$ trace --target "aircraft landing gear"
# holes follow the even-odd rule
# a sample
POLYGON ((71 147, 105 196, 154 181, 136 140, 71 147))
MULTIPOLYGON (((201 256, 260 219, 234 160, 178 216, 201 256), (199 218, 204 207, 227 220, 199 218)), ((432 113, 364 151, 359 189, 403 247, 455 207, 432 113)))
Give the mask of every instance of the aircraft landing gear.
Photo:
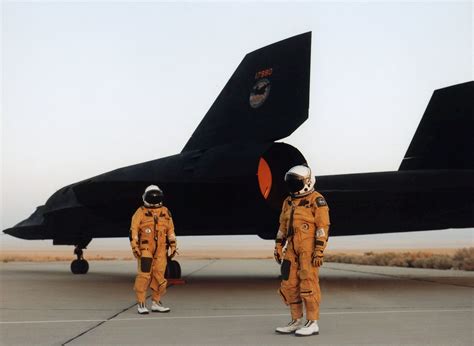
POLYGON ((77 259, 73 260, 70 267, 73 274, 85 274, 88 272, 89 266, 88 262, 83 257, 83 249, 81 246, 77 245, 74 250, 74 253, 77 257, 77 259))
POLYGON ((174 260, 168 259, 168 261, 165 273, 165 278, 170 279, 180 279, 181 277, 181 268, 179 262, 178 262, 174 260))

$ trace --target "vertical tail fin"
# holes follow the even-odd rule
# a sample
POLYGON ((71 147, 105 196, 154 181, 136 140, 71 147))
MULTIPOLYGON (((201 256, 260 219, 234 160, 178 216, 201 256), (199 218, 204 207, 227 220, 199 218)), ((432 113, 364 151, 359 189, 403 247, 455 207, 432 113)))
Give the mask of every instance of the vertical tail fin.
POLYGON ((435 90, 403 160, 398 170, 445 169, 474 169, 474 115, 473 111, 474 97, 474 81, 435 90))
POLYGON ((221 92, 185 146, 183 151, 208 149, 213 146, 243 141, 264 142, 269 142, 289 136, 295 130, 308 118, 311 39, 311 31, 270 45, 247 54, 221 92))

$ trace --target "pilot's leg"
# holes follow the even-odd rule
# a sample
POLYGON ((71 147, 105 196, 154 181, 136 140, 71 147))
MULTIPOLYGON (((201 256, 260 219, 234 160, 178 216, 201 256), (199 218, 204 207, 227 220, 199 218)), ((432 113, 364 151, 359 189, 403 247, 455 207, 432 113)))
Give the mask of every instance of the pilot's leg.
POLYGON ((302 326, 303 308, 299 290, 298 265, 295 254, 292 248, 289 246, 285 255, 285 260, 289 260, 291 263, 287 281, 283 276, 279 292, 285 304, 290 306, 290 310, 292 319, 290 323, 286 326, 277 328, 276 332, 283 334, 289 334, 294 332, 302 326))
POLYGON ((146 314, 149 312, 145 305, 146 299, 146 293, 151 277, 152 264, 153 260, 151 253, 148 251, 142 251, 142 255, 138 260, 138 272, 135 281, 134 289, 136 293, 136 297, 138 305, 138 314, 146 314))
POLYGON ((164 276, 167 264, 166 252, 156 257, 153 263, 152 273, 152 277, 150 287, 152 290, 152 312, 169 312, 170 308, 162 306, 160 300, 162 296, 166 293, 167 281, 164 276))
POLYGON ((306 317, 308 321, 303 328, 299 329, 295 334, 298 336, 307 336, 317 334, 319 334, 319 328, 318 324, 319 316, 319 309, 321 297, 319 282, 319 268, 313 266, 311 262, 312 260, 312 250, 310 251, 305 251, 301 252, 299 257, 300 267, 299 275, 300 283, 300 293, 306 309, 306 317))

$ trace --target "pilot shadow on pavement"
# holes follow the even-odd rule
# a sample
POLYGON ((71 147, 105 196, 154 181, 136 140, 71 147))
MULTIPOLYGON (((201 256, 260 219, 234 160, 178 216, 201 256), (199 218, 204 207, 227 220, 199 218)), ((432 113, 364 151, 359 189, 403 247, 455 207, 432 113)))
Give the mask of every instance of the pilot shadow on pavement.
POLYGON ((48 345, 73 344, 137 344, 216 345, 229 344, 250 345, 299 343, 297 344, 407 344, 472 345, 474 274, 467 272, 364 266, 329 263, 324 265, 320 276, 323 300, 321 307, 320 335, 296 339, 293 335, 276 335, 274 328, 289 323, 289 313, 277 293, 279 268, 273 260, 181 260, 186 285, 170 286, 163 302, 172 309, 171 313, 139 316, 136 311, 133 288, 136 265, 134 261, 93 261, 88 275, 71 275, 67 262, 45 263, 1 263, 1 344, 9 345, 24 344, 48 345))

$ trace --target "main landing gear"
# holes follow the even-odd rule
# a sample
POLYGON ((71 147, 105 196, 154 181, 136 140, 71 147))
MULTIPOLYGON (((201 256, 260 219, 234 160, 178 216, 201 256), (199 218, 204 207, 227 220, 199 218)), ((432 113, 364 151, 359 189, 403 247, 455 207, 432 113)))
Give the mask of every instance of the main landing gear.
POLYGON ((181 268, 179 262, 176 261, 169 258, 168 257, 168 261, 165 273, 165 278, 170 279, 180 279, 181 277, 181 268))
POLYGON ((81 246, 77 245, 76 246, 74 250, 74 253, 77 257, 77 259, 73 260, 70 267, 73 274, 85 274, 88 272, 89 266, 88 262, 83 257, 83 249, 81 246))

